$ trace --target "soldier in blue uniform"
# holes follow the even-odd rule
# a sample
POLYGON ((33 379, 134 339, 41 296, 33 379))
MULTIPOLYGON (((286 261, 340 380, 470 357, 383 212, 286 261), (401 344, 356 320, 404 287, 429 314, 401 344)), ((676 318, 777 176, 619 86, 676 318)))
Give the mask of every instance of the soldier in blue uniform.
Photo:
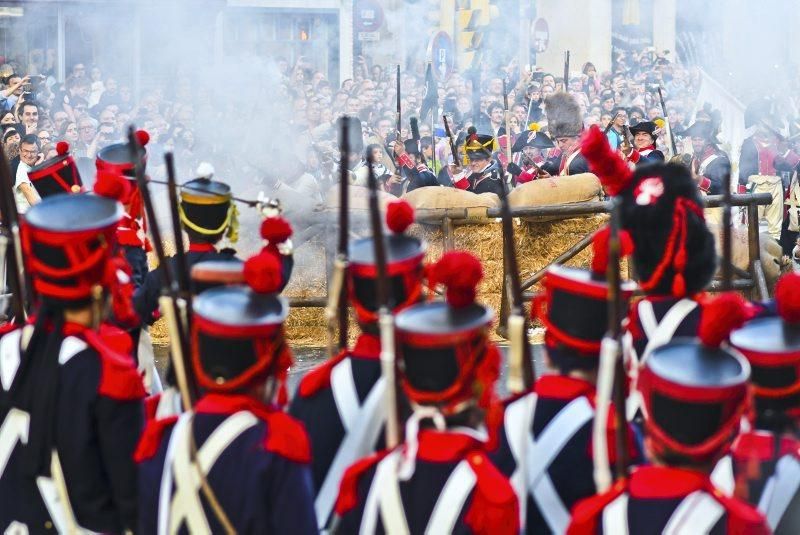
MULTIPOLYGON (((22 222, 22 245, 37 301, 35 319, 21 329, 7 324, 0 339, 0 529, 7 533, 77 532, 83 529, 95 532, 119 533, 136 528, 136 468, 132 458, 143 423, 143 385, 129 354, 122 354, 106 341, 100 327, 109 294, 120 299, 118 275, 125 264, 115 243, 115 230, 123 214, 121 206, 114 201, 86 194, 50 196, 29 210, 22 222)), ((118 310, 126 303, 116 302, 113 307, 118 310)), ((117 332, 118 339, 127 335, 117 332)))
POLYGON ((402 388, 412 408, 412 414, 406 423, 404 444, 358 461, 345 473, 335 511, 341 518, 338 532, 368 534, 384 532, 510 534, 519 532, 519 511, 516 497, 509 482, 487 456, 488 428, 493 429, 496 424, 486 423, 500 416, 500 405, 494 395, 494 384, 499 374, 500 351, 488 340, 488 331, 493 319, 492 310, 475 302, 475 289, 482 276, 480 262, 468 252, 448 252, 429 271, 429 282, 432 287, 441 282, 446 288, 446 302, 432 302, 411 306, 396 316, 397 354, 402 388))
MULTIPOLYGON (((645 360, 651 351, 676 336, 695 336, 702 314, 700 294, 712 279, 716 269, 716 254, 713 236, 706 226, 700 194, 689 172, 684 166, 672 164, 655 164, 632 172, 618 154, 610 149, 601 131, 593 127, 583 141, 583 152, 609 195, 620 197, 622 202, 622 227, 630 233, 634 246, 632 256, 635 276, 645 296, 632 306, 623 340, 625 351, 634 378, 639 363, 645 360)), ((638 407, 638 397, 635 393, 629 408, 638 407)))
MULTIPOLYGON (((386 416, 384 405, 387 385, 381 377, 376 292, 376 269, 373 238, 364 238, 352 242, 349 249, 348 282, 349 298, 355 310, 361 332, 354 347, 346 350, 307 374, 300 383, 290 409, 292 415, 303 421, 310 436, 313 454, 312 468, 316 496, 315 507, 321 529, 328 523, 345 469, 358 459, 374 452, 382 442, 381 432, 386 416)), ((413 220, 413 208, 403 200, 387 204, 387 222, 392 234, 385 237, 388 275, 392 281, 390 303, 393 311, 398 312, 422 300, 423 262, 426 246, 421 240, 403 233, 413 220)))
MULTIPOLYGON (((605 279, 606 259, 608 229, 595 235, 595 256, 591 271, 561 266, 552 266, 542 282, 546 292, 534 302, 533 308, 545 327, 546 362, 556 372, 541 376, 530 391, 514 397, 506 402, 503 424, 499 433, 499 448, 492 456, 500 470, 510 478, 519 499, 522 524, 526 533, 564 533, 569 521, 571 508, 579 500, 594 495, 597 491, 593 477, 593 423, 595 416, 596 379, 599 365, 600 346, 608 324, 608 286, 605 279)), ((607 415, 607 440, 610 464, 616 462, 614 413, 613 406, 607 415)), ((629 282, 622 286, 623 301, 627 303, 636 285, 629 282)), ((638 453, 631 447, 627 458, 636 460, 638 453)))
POLYGON ((656 148, 656 144, 657 136, 655 132, 657 127, 655 123, 651 121, 643 121, 629 128, 630 133, 634 136, 633 143, 633 147, 631 153, 627 156, 628 160, 634 163, 638 167, 653 163, 663 163, 665 160, 664 154, 656 148))
POLYGON ((750 367, 742 355, 721 345, 731 330, 746 319, 745 304, 740 295, 728 294, 718 298, 703 316, 699 331, 699 340, 688 338, 675 339, 655 349, 643 364, 638 387, 644 400, 647 454, 654 464, 637 468, 607 492, 577 503, 567 534, 667 533, 766 534, 769 530, 761 514, 745 502, 724 496, 711 482, 709 475, 715 463, 727 450, 747 410, 750 367))
MULTIPOLYGON (((151 247, 146 236, 146 224, 141 196, 135 181, 135 163, 128 142, 109 145, 98 152, 95 163, 99 178, 103 174, 122 176, 128 182, 124 188, 120 188, 113 182, 97 182, 93 188, 98 195, 114 198, 122 203, 126 211, 117 229, 117 241, 122 248, 132 271, 132 279, 135 289, 143 284, 148 271, 147 254, 151 247), (115 188, 113 193, 109 191, 109 186, 115 188)), ((145 147, 149 141, 149 133, 140 129, 136 134, 137 141, 140 146, 138 153, 142 166, 146 166, 147 156, 145 147)))
POLYGON ((282 283, 280 261, 268 252, 263 252, 244 263, 244 276, 248 285, 221 286, 207 290, 194 299, 193 308, 191 360, 198 385, 204 394, 192 409, 181 414, 149 421, 136 452, 136 459, 139 464, 139 530, 143 533, 317 533, 310 468, 310 446, 302 424, 284 412, 286 375, 292 359, 282 327, 289 310, 286 299, 277 293, 282 283))
POLYGON ((724 487, 727 491, 757 507, 766 516, 770 529, 777 534, 799 533, 800 529, 800 377, 797 370, 800 363, 800 275, 792 273, 783 276, 775 286, 775 299, 778 315, 753 319, 731 334, 731 344, 747 358, 752 368, 751 381, 754 395, 755 417, 752 429, 742 432, 735 441, 730 454, 720 462, 714 472, 714 481, 724 487))

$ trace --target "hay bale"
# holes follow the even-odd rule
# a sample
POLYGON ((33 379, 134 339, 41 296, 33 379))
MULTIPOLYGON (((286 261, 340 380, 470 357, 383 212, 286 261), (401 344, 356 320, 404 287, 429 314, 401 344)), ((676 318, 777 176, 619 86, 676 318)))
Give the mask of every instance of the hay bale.
MULTIPOLYGON (((520 185, 509 193, 509 203, 511 207, 531 207, 570 204, 591 201, 598 201, 602 192, 600 182, 596 175, 589 172, 577 175, 539 179, 520 185)), ((528 221, 538 222, 549 221, 564 218, 557 216, 524 218, 528 221)))
POLYGON ((435 212, 443 210, 460 211, 466 211, 467 218, 457 220, 459 224, 485 224, 490 221, 486 219, 486 209, 500 207, 500 198, 495 194, 490 192, 479 194, 454 188, 435 186, 430 186, 416 189, 403 195, 403 199, 413 206, 418 218, 425 218, 427 212, 435 212))

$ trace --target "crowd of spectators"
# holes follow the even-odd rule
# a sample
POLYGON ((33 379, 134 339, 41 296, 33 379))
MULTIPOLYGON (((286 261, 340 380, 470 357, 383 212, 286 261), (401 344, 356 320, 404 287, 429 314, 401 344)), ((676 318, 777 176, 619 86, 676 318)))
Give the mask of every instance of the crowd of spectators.
MULTIPOLYGON (((230 153, 230 139, 215 140, 205 132, 198 136, 199 117, 206 116, 221 124, 236 121, 237 103, 215 101, 208 91, 199 90, 191 76, 179 73, 165 86, 154 85, 135 99, 131 86, 91 65, 74 64, 63 82, 57 81, 51 72, 25 73, 25 66, 9 61, 0 68, 0 124, 4 149, 8 158, 18 161, 23 139, 36 146, 36 163, 55 156, 57 141, 69 141, 73 155, 89 163, 101 148, 124 138, 128 123, 148 130, 152 142, 148 150, 159 154, 166 150, 174 151, 183 179, 203 160, 212 161, 221 178, 251 176, 269 187, 291 189, 319 200, 338 176, 337 118, 345 114, 360 118, 365 147, 370 147, 386 167, 389 181, 394 172, 392 143, 396 136, 395 68, 374 64, 368 57, 359 56, 352 77, 335 86, 304 57, 294 65, 280 58, 276 61, 280 76, 280 98, 289 103, 286 116, 277 121, 281 140, 297 140, 273 158, 277 165, 241 171, 247 159, 230 153)), ((419 125, 422 150, 434 173, 450 160, 449 144, 441 128, 441 114, 450 116, 454 135, 477 123, 496 136, 503 127, 503 85, 509 86, 510 128, 515 137, 534 123, 545 122, 543 101, 551 94, 563 90, 564 78, 534 66, 520 69, 514 60, 510 65, 468 74, 455 73, 439 83, 433 126, 430 113, 419 125)), ((599 72, 591 62, 572 72, 566 86, 581 108, 586 126, 597 124, 604 127, 616 116, 631 125, 663 116, 656 88, 662 87, 673 133, 685 128, 694 110, 700 71, 671 62, 668 54, 646 49, 639 52, 617 55, 612 72, 599 72)), ((425 66, 421 63, 408 67, 401 75, 402 139, 411 138, 408 118, 420 115, 425 93, 425 66)))

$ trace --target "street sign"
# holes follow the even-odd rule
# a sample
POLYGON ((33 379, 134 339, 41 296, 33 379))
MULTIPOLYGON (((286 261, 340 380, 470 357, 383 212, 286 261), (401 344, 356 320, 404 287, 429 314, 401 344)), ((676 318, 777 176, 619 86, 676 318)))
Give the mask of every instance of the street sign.
POLYGON ((358 41, 379 41, 380 37, 380 32, 376 31, 371 32, 358 32, 357 37, 358 41))
POLYGON ((428 56, 432 64, 434 77, 441 82, 447 80, 453 72, 455 63, 455 53, 453 40, 447 32, 441 31, 432 37, 428 47, 428 56))
MULTIPOLYGON (((384 11, 380 4, 374 0, 358 0, 354 7, 354 24, 357 32, 374 33, 378 31, 384 22, 384 11)), ((369 38, 359 40, 377 40, 369 38)))

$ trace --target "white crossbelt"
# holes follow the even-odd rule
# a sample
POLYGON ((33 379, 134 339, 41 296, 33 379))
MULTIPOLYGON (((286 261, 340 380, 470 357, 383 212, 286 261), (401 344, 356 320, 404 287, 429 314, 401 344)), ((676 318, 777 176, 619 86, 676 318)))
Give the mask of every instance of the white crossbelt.
POLYGON ((778 526, 788 507, 800 487, 800 463, 794 456, 786 455, 779 460, 776 466, 774 474, 768 479, 757 508, 764 514, 771 529, 775 530, 778 526))
MULTIPOLYGON (((633 359, 632 364, 634 370, 643 363, 655 349, 671 341, 677 330, 686 318, 698 305, 696 301, 684 298, 672 305, 660 322, 656 318, 652 302, 647 299, 642 299, 637 306, 639 319, 643 330, 647 338, 647 343, 641 357, 635 354, 632 344, 627 344, 631 351, 629 357, 633 359)), ((634 384, 626 403, 626 413, 628 420, 632 420, 636 413, 644 405, 641 396, 634 384)), ((638 374, 633 374, 635 379, 638 374)))
MULTIPOLYGON (((211 534, 211 529, 203 509, 199 493, 201 485, 197 468, 191 465, 189 435, 192 431, 191 424, 193 413, 188 412, 181 415, 172 433, 165 458, 160 490, 159 503, 158 533, 162 535, 177 533, 185 521, 188 531, 194 534, 211 534), (174 483, 174 496, 171 492, 174 483)), ((198 450, 196 462, 203 474, 207 475, 225 449, 244 432, 255 425, 259 420, 249 411, 240 411, 230 416, 216 428, 198 450)))
POLYGON ((338 493, 340 483, 345 470, 358 459, 372 452, 379 436, 385 416, 383 409, 386 390, 385 378, 379 378, 365 399, 363 405, 359 404, 352 368, 351 359, 345 358, 331 370, 331 389, 340 419, 345 431, 345 436, 336 453, 315 500, 315 510, 320 530, 324 528, 330 515, 338 493))
MULTIPOLYGON (((359 532, 362 535, 370 535, 376 532, 378 512, 386 534, 393 535, 408 535, 410 531, 401 498, 398 474, 399 466, 402 459, 402 450, 395 450, 378 463, 372 485, 369 491, 359 532)), ((462 460, 456 466, 443 487, 426 527, 425 534, 434 535, 452 533, 464 506, 477 481, 477 477, 467 460, 462 460)))
MULTIPOLYGON (((681 501, 673 512, 662 531, 662 535, 700 535, 709 533, 725 512, 725 508, 709 494, 701 489, 688 495, 681 501)), ((629 494, 623 493, 603 509, 602 517, 603 533, 618 535, 628 535, 629 531, 628 516, 629 494)))

